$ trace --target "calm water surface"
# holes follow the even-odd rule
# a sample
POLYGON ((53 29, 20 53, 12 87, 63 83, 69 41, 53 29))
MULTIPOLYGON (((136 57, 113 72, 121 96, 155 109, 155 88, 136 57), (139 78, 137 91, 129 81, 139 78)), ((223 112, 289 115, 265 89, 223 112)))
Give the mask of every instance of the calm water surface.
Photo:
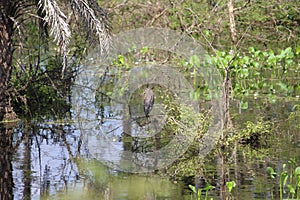
MULTIPOLYGON (((136 174, 120 172, 116 163, 122 165, 125 150, 129 148, 122 130, 117 127, 120 120, 115 118, 101 123, 97 122, 91 127, 85 127, 84 122, 78 123, 68 122, 60 123, 53 121, 31 123, 25 122, 20 122, 14 127, 1 128, 1 184, 1 199, 103 199, 130 200, 143 199, 147 200, 166 199, 174 200, 191 199, 196 199, 188 187, 189 184, 193 184, 193 177, 178 179, 163 173, 150 173, 136 174), (106 129, 114 129, 114 131, 105 138, 101 137, 97 133, 106 129)), ((290 103, 273 104, 267 107, 257 107, 253 102, 246 111, 233 108, 237 114, 234 118, 236 122, 241 124, 246 120, 254 120, 257 112, 266 113, 264 117, 274 121, 277 127, 268 139, 266 148, 252 148, 248 146, 237 145, 235 154, 226 159, 218 156, 208 156, 203 168, 203 175, 207 182, 217 187, 207 193, 212 199, 220 199, 224 196, 221 185, 224 174, 231 180, 235 180, 237 184, 230 196, 234 199, 279 199, 279 187, 278 180, 271 179, 265 171, 268 166, 273 167, 276 171, 280 171, 284 163, 288 164, 290 159, 294 159, 299 166, 300 148, 300 132, 294 125, 300 122, 290 123, 285 120, 289 113, 290 103)), ((109 116, 110 108, 106 106, 104 114, 109 116)))

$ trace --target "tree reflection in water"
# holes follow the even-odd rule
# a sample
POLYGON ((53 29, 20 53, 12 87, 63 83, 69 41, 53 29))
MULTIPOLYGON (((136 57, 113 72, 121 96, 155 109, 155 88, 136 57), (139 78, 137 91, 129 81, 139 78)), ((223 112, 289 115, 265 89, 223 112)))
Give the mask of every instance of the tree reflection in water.
POLYGON ((40 124, 33 124, 19 123, 11 125, 0 125, 0 166, 0 199, 37 199, 55 194, 58 190, 67 188, 68 184, 76 182, 79 178, 79 172, 74 158, 82 153, 81 148, 82 141, 80 135, 70 127, 72 125, 64 125, 48 123, 40 124))
POLYGON ((14 199, 13 194, 13 190, 14 184, 13 185, 12 165, 13 146, 12 143, 13 127, 8 126, 6 127, 0 126, 0 178, 0 199, 8 199, 6 200, 14 199))

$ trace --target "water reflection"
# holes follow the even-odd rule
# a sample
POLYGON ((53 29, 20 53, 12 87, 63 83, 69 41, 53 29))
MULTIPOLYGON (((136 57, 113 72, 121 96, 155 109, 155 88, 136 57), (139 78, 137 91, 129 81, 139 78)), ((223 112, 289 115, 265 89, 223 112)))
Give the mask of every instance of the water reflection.
POLYGON ((62 191, 51 197, 55 199, 102 199, 109 200, 113 199, 117 200, 130 199, 143 199, 147 200, 162 199, 178 199, 178 200, 183 198, 181 189, 180 185, 173 184, 166 178, 162 178, 158 176, 141 176, 130 174, 117 173, 109 170, 104 166, 100 163, 96 161, 82 162, 80 165, 86 169, 90 173, 86 177, 83 184, 79 184, 69 187, 67 191, 62 191))
MULTIPOLYGON (((182 77, 179 72, 172 68, 153 65, 133 68, 126 76, 119 77, 113 70, 109 70, 110 74, 108 75, 103 67, 95 68, 95 64, 102 66, 102 64, 92 60, 86 64, 86 70, 77 77, 77 82, 73 89, 73 118, 79 122, 79 126, 82 133, 86 138, 90 154, 95 158, 104 162, 112 168, 122 171, 138 173, 153 171, 160 169, 172 163, 174 160, 185 152, 195 137, 199 123, 198 120, 198 101, 190 97, 190 92, 194 90, 187 80, 182 77), (149 117, 146 117, 143 108, 142 92, 145 88, 144 80, 152 87, 156 97, 154 105, 149 117), (161 140, 159 134, 165 138, 169 137, 167 142, 161 140)), ((208 134, 212 142, 208 143, 213 146, 217 131, 212 134, 208 134)), ((216 129, 219 129, 221 123, 216 123, 216 129)), ((121 75, 125 71, 118 71, 121 75)))
POLYGON ((112 171, 98 161, 89 158, 88 150, 84 145, 80 131, 76 130, 73 125, 56 124, 52 122, 41 124, 33 124, 21 123, 14 127, 7 127, 1 126, 1 171, 1 191, 0 189, 1 199, 42 199, 40 198, 52 199, 123 199, 127 197, 134 199, 154 199, 160 196, 175 199, 178 195, 179 187, 171 183, 168 179, 156 177, 148 177, 120 174, 116 171, 112 171))
MULTIPOLYGON (((176 173, 168 174, 166 178, 152 174, 144 175, 126 174, 110 169, 91 157, 86 138, 74 124, 50 121, 42 123, 35 123, 21 122, 17 124, 10 124, 0 127, 0 199, 132 199, 172 199, 176 200, 195 199, 187 184, 197 184, 192 181, 179 182, 176 178, 176 173)), ((215 199, 227 199, 226 182, 233 180, 238 184, 232 193, 232 197, 239 199, 276 199, 279 195, 279 185, 278 179, 269 179, 265 167, 270 166, 280 172, 283 163, 287 164, 291 158, 299 158, 300 153, 299 144, 300 139, 299 129, 290 127, 300 124, 296 121, 292 124, 274 118, 283 128, 278 132, 274 132, 273 136, 269 139, 267 148, 254 149, 249 146, 238 145, 231 151, 224 150, 223 154, 209 157, 203 167, 203 175, 208 182, 217 188, 209 192, 209 196, 215 199)), ((250 109, 242 114, 248 119, 255 118, 256 114, 250 109)), ((273 105, 270 110, 279 115, 283 106, 273 105)), ((119 153, 127 146, 113 137, 112 142, 119 143, 119 153)), ((93 137, 89 137, 91 144, 96 137, 93 133, 93 137)), ((112 150, 111 156, 116 156, 112 150)), ((109 153, 98 151, 107 155, 109 153)), ((269 111, 266 115, 273 114, 269 111)), ((281 114, 286 118, 286 113, 281 114)), ((241 124, 243 119, 239 118, 241 124)))
POLYGON ((13 199, 13 188, 14 186, 12 170, 13 168, 12 161, 13 149, 12 140, 13 140, 12 136, 13 131, 13 127, 9 127, 5 128, 0 126, 0 155, 0 191, 1 199, 13 199))
POLYGON ((50 195, 63 188, 66 188, 69 183, 76 182, 79 178, 79 173, 76 165, 73 160, 77 155, 81 154, 81 140, 79 135, 69 125, 45 124, 31 124, 21 123, 16 126, 7 127, 1 126, 1 199, 38 199, 45 195, 50 195))

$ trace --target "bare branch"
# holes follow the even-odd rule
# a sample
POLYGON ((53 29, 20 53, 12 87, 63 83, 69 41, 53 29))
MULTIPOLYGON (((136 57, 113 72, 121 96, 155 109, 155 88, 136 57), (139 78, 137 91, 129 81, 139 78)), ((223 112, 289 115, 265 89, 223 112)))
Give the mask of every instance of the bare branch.
POLYGON ((233 12, 236 12, 248 7, 250 4, 251 0, 247 0, 247 1, 243 6, 236 8, 233 9, 233 12))

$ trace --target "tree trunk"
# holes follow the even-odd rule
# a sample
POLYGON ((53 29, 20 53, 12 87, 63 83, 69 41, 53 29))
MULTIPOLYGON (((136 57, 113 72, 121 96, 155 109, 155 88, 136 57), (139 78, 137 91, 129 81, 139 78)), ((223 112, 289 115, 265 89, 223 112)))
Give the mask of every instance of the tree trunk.
MULTIPOLYGON (((230 108, 230 103, 232 88, 232 84, 230 66, 231 62, 229 62, 228 67, 227 65, 225 71, 224 90, 224 97, 225 111, 224 115, 225 119, 224 124, 224 129, 228 131, 228 130, 232 128, 232 123, 229 110, 230 108)), ((230 33, 233 47, 234 46, 235 47, 237 43, 237 37, 235 24, 234 13, 234 8, 233 1, 235 0, 228 0, 227 4, 228 8, 229 21, 230 33)), ((230 53, 235 54, 234 49, 234 47, 230 53)), ((227 136, 223 134, 222 136, 222 140, 223 139, 227 136)))
POLYGON ((12 163, 13 157, 13 143, 12 145, 13 139, 13 135, 14 127, 8 127, 0 126, 0 156, 0 199, 3 200, 12 200, 14 199, 14 195, 13 191, 14 187, 13 176, 13 167, 12 163))
POLYGON ((236 29, 234 15, 234 9, 233 0, 228 0, 228 4, 227 5, 228 7, 229 21, 231 36, 232 44, 235 46, 237 43, 237 38, 236 29))
MULTIPOLYGON (((227 67, 225 70, 224 90, 224 102, 225 106, 224 111, 225 111, 224 116, 224 129, 228 131, 228 130, 232 128, 232 123, 230 115, 230 104, 232 88, 232 84, 230 72, 230 66, 227 66, 227 67)), ((222 138, 223 139, 227 136, 223 135, 222 138)), ((226 131, 225 133, 227 134, 226 131)))
POLYGON ((8 81, 10 80, 12 68, 12 60, 13 52, 12 47, 13 49, 12 40, 13 28, 14 24, 12 20, 14 17, 15 12, 15 8, 16 3, 14 1, 0 0, 0 7, 1 8, 0 15, 0 121, 5 120, 9 120, 16 119, 16 115, 11 104, 11 99, 10 94, 8 91, 8 81))

